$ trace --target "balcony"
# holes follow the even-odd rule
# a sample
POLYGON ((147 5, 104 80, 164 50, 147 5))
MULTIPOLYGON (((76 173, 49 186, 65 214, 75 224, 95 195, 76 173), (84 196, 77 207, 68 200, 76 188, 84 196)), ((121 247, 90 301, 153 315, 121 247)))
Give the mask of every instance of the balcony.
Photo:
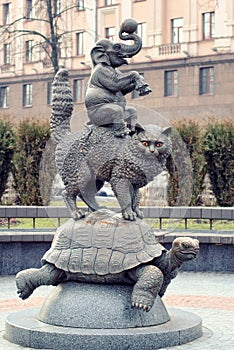
POLYGON ((174 44, 164 44, 159 46, 159 54, 160 56, 165 55, 171 55, 181 53, 181 45, 178 43, 174 44))

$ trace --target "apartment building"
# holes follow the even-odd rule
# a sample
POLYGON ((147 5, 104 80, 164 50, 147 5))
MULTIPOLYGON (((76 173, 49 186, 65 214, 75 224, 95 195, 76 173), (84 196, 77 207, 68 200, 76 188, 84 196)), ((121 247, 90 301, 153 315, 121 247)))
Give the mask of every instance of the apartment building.
POLYGON ((129 60, 129 65, 122 69, 127 71, 133 69, 141 73, 154 92, 141 98, 135 91, 128 97, 128 103, 138 107, 140 120, 153 122, 163 118, 168 120, 180 117, 190 117, 203 118, 208 115, 215 115, 219 117, 234 117, 234 0, 85 0, 51 0, 51 10, 47 7, 48 1, 24 0, 2 0, 0 6, 0 114, 8 113, 19 117, 29 115, 50 116, 51 84, 54 74, 53 66, 49 57, 52 53, 48 40, 53 34, 58 36, 59 65, 68 68, 74 97, 74 128, 79 129, 87 119, 83 102, 86 86, 92 69, 90 50, 98 39, 105 37, 119 42, 118 31, 120 24, 125 18, 132 17, 138 21, 137 33, 141 36, 143 43, 142 51, 129 60), (48 19, 50 14, 56 33, 52 33, 48 19))

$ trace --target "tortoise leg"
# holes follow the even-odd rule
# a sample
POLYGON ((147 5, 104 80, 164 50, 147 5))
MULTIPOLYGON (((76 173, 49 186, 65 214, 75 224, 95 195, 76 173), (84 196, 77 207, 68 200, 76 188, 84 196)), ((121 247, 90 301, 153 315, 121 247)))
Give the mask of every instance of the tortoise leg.
POLYGON ((60 270, 53 265, 51 264, 45 264, 42 268, 38 269, 34 268, 27 269, 19 272, 16 276, 16 280, 17 292, 18 293, 20 298, 24 300, 28 298, 33 292, 36 288, 42 285, 52 285, 57 283, 61 277, 63 273, 64 272, 60 270))
POLYGON ((153 307, 154 301, 160 290, 163 282, 163 275, 160 269, 152 265, 146 265, 148 266, 139 267, 136 271, 137 281, 133 289, 131 300, 132 306, 147 312, 153 307))

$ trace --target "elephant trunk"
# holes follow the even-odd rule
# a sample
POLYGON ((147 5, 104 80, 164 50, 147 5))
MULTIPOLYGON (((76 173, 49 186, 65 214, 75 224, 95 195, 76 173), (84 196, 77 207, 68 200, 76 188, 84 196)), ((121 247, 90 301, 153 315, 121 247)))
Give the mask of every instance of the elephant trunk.
POLYGON ((132 30, 126 29, 126 25, 122 24, 120 28, 119 34, 119 38, 123 40, 133 40, 135 44, 131 45, 126 45, 122 43, 120 44, 121 46, 121 53, 122 53, 124 57, 131 57, 135 55, 141 50, 142 46, 142 40, 136 33, 132 33, 132 30), (122 35, 124 34, 122 33, 128 33, 126 34, 122 35))

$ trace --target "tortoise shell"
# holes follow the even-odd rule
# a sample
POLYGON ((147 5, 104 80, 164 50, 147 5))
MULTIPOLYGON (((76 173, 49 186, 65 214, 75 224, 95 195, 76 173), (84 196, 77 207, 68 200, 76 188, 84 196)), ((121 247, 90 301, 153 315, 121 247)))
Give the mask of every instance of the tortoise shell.
POLYGON ((42 259, 43 265, 47 262, 53 264, 61 270, 73 273, 81 273, 91 275, 95 274, 99 275, 116 274, 150 261, 155 258, 160 256, 165 249, 161 244, 157 243, 154 234, 148 225, 142 220, 138 219, 135 221, 127 221, 123 219, 121 214, 116 214, 110 210, 102 209, 90 214, 81 220, 75 221, 71 219, 58 228, 50 249, 44 255, 42 259))

